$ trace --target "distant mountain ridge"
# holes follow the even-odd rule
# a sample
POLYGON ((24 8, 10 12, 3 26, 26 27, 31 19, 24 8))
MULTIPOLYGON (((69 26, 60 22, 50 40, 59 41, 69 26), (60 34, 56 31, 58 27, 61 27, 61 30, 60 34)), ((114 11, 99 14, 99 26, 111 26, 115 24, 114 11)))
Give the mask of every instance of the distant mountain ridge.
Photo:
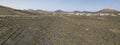
POLYGON ((37 15, 37 14, 32 12, 21 10, 11 8, 3 6, 0 6, 0 15, 37 15))
MULTIPOLYGON (((54 12, 67 13, 66 11, 61 10, 51 11, 39 10, 35 10, 31 9, 25 10, 14 9, 9 7, 3 6, 0 5, 0 15, 53 15, 54 13, 54 12)), ((96 12, 110 13, 115 13, 119 12, 120 14, 120 11, 118 11, 114 9, 103 9, 101 10, 96 12)), ((87 11, 73 11, 73 13, 78 13, 82 12, 87 13, 87 12, 91 13, 93 12, 87 11)), ((94 13, 95 13, 95 12, 94 11, 94 13)))
POLYGON ((111 13, 120 12, 114 9, 109 9, 105 8, 107 9, 103 9, 98 12, 104 12, 111 13))

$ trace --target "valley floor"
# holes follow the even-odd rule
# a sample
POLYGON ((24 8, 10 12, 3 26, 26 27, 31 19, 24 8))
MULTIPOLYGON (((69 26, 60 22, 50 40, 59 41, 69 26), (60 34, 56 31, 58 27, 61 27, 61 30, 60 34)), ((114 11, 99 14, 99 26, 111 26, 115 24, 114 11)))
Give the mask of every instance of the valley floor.
POLYGON ((36 16, 32 17, 0 17, 0 45, 120 45, 120 17, 116 17, 106 16, 102 17, 96 16, 88 16, 90 17, 86 16, 36 16))

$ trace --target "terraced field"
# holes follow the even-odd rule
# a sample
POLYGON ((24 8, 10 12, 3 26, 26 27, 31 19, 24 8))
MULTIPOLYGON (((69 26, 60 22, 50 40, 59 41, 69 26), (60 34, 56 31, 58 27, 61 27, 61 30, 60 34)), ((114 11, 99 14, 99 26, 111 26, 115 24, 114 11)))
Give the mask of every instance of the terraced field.
POLYGON ((98 16, 94 17, 90 16, 91 17, 81 16, 38 16, 34 17, 0 17, 0 45, 120 45, 120 17, 112 17, 108 16, 104 17, 96 17, 98 16))

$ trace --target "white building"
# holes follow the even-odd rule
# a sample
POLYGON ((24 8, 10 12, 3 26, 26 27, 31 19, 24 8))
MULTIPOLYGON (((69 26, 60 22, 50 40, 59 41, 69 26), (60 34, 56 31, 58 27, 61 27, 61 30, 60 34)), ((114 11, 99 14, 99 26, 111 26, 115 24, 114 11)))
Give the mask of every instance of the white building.
POLYGON ((112 16, 116 14, 113 13, 99 13, 99 16, 112 16))
MULTIPOLYGON (((74 15, 87 16, 116 16, 115 13, 111 13, 99 12, 80 12, 78 13, 70 12, 65 13, 70 16, 70 15, 74 15)), ((119 16, 120 14, 120 13, 118 14, 119 16)))
POLYGON ((120 15, 120 13, 117 14, 120 15))
POLYGON ((80 13, 75 13, 75 15, 80 15, 80 13))
POLYGON ((70 12, 67 14, 74 15, 74 13, 72 12, 70 12))

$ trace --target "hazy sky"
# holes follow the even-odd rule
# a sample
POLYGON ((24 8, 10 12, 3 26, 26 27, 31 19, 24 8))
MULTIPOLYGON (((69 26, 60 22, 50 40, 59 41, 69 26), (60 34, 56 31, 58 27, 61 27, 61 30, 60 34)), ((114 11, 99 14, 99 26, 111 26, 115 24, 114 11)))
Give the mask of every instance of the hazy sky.
POLYGON ((120 10, 120 0, 0 0, 0 5, 2 5, 14 8, 19 9, 39 9, 51 11, 60 9, 66 11, 70 11, 79 10, 84 11, 82 10, 91 11, 97 11, 104 8, 109 8, 113 9, 120 10))

